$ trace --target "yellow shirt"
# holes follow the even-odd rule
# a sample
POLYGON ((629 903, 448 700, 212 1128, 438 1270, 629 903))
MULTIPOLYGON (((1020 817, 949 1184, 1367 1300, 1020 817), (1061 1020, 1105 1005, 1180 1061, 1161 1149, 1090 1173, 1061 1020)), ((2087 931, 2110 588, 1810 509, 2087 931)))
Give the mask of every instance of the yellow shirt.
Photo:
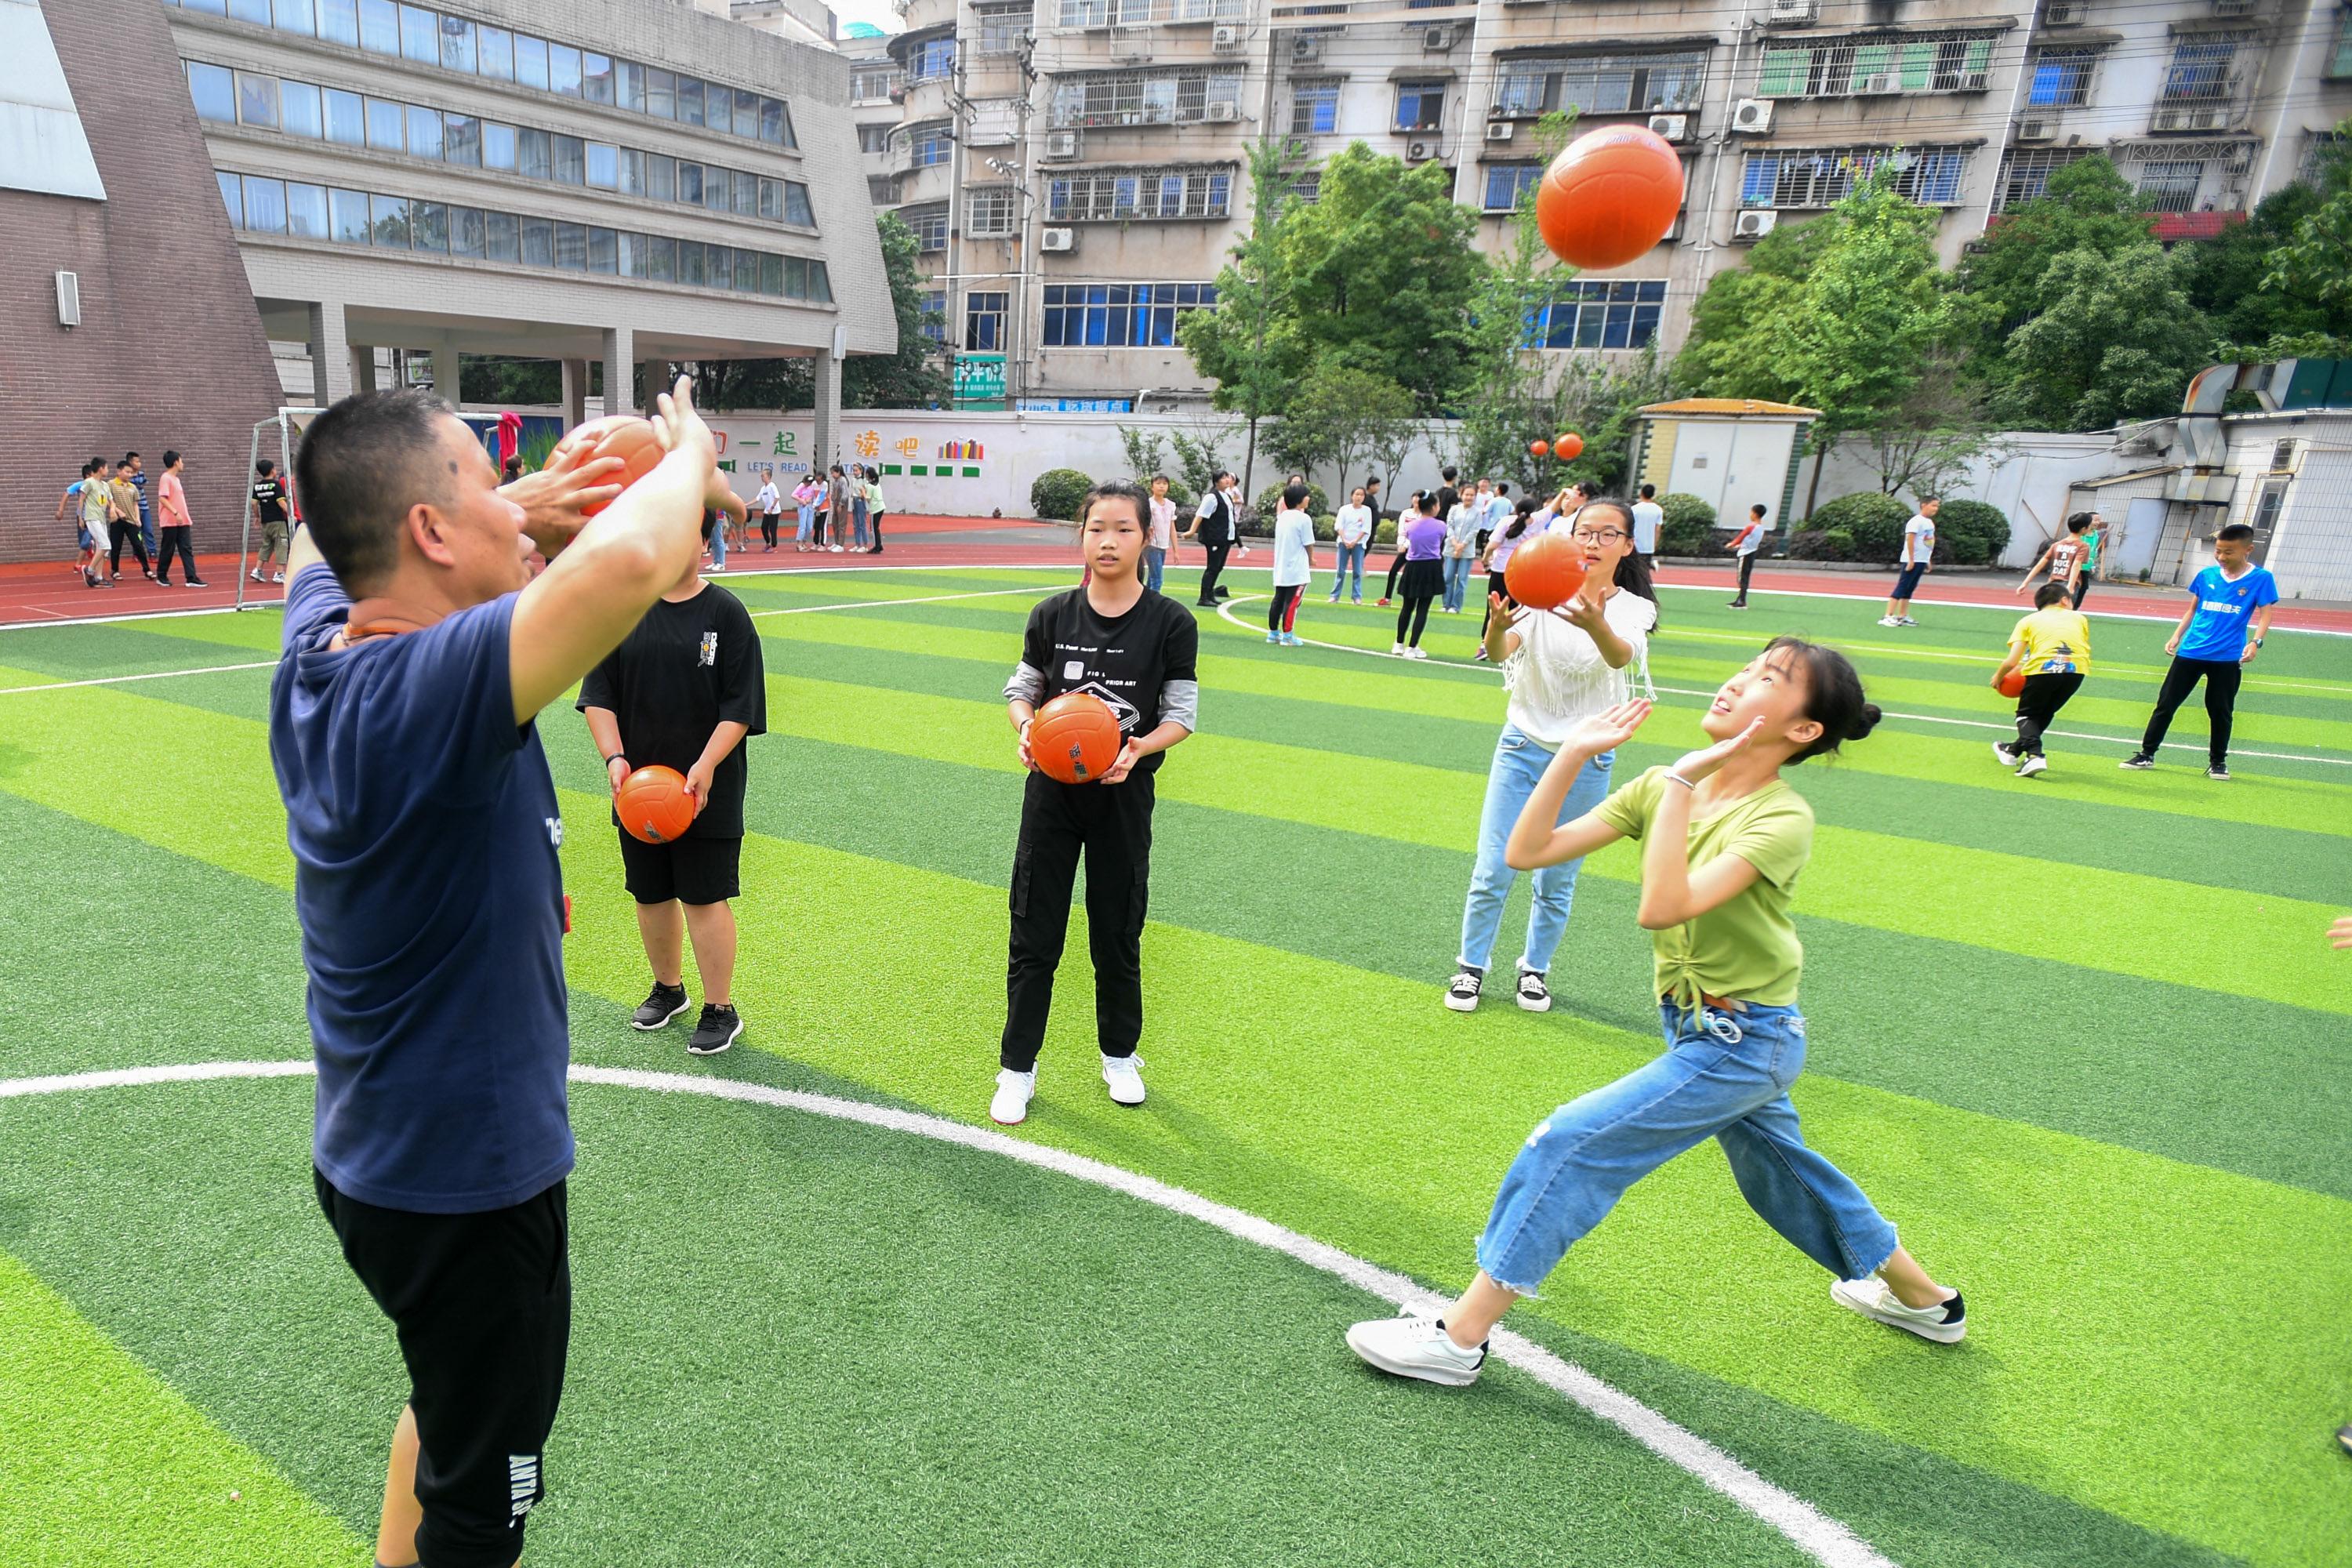
POLYGON ((2041 674, 2088 674, 2091 668, 2090 631, 2086 617, 2074 610, 2053 605, 2023 616, 2013 629, 2009 642, 2025 652, 2019 669, 2027 676, 2041 674))

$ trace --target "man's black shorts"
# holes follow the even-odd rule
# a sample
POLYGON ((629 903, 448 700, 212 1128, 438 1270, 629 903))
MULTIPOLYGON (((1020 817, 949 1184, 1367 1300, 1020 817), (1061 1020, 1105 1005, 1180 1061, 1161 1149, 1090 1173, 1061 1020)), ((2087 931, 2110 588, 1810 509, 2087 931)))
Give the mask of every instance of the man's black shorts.
POLYGON ((740 897, 739 872, 741 839, 689 837, 666 844, 648 844, 622 830, 620 838, 626 889, 636 903, 656 904, 677 900, 689 905, 709 905, 740 897))
POLYGON ((348 1197, 314 1169, 316 1193, 348 1263, 394 1327, 412 1387, 409 1398, 421 1438, 415 1489, 424 1512, 416 1542, 422 1568, 508 1568, 521 1553, 527 1511, 543 1497, 542 1452, 557 1412, 565 1369, 572 1307, 566 1187, 562 1182, 519 1205, 476 1214, 434 1215, 382 1208, 348 1197))

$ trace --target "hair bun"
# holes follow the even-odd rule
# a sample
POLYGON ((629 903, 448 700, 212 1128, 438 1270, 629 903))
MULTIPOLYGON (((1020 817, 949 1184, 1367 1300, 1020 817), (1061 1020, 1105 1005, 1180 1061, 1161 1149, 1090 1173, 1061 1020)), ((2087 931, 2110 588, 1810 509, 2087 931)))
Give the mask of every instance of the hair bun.
POLYGON ((1845 738, 1849 740, 1858 740, 1867 737, 1877 725, 1883 716, 1881 708, 1874 703, 1865 701, 1862 706, 1857 721, 1849 731, 1845 738))

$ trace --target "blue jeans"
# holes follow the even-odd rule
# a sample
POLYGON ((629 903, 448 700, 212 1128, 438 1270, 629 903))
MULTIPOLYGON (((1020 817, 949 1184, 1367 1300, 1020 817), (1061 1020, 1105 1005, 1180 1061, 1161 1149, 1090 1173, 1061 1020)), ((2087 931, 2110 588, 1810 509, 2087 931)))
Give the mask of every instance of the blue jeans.
POLYGON ((1352 603, 1362 603, 1362 578, 1368 546, 1362 542, 1354 544, 1339 544, 1335 584, 1328 601, 1334 603, 1339 601, 1342 588, 1348 586, 1352 574, 1352 603))
POLYGON ((851 539, 847 542, 853 549, 864 550, 869 545, 867 503, 862 498, 852 501, 851 539))
POLYGON ((728 551, 726 534, 727 521, 722 513, 719 520, 711 531, 709 547, 712 569, 716 571, 725 567, 728 551))
POLYGON ((1710 1136, 1721 1144, 1744 1198, 1773 1229, 1841 1279, 1863 1279, 1883 1265, 1898 1245, 1895 1231, 1849 1177, 1806 1144, 1787 1091, 1801 1072, 1806 1047, 1804 1018, 1794 1007, 1749 1005, 1739 1010, 1686 1009, 1669 1002, 1660 1007, 1668 1050, 1644 1066, 1559 1108, 1533 1131, 1507 1173, 1477 1249, 1478 1263, 1497 1284, 1532 1295, 1573 1243, 1595 1227, 1634 1181, 1710 1136))
MULTIPOLYGON (((1502 730, 1491 765, 1480 826, 1477 856, 1464 918, 1460 963, 1486 970, 1496 940, 1504 906, 1517 874, 1506 864, 1505 850, 1510 833, 1554 754, 1508 723, 1502 730)), ((1568 923, 1581 858, 1532 872, 1533 900, 1521 968, 1546 973, 1568 923)), ((1614 752, 1604 753, 1587 763, 1571 786, 1558 819, 1562 825, 1596 807, 1607 795, 1614 752)))
POLYGON ((805 545, 811 539, 813 534, 814 508, 811 505, 803 504, 798 506, 795 542, 805 545))
POLYGON ((1144 554, 1146 570, 1146 585, 1151 591, 1160 592, 1161 588, 1166 556, 1167 552, 1164 549, 1147 545, 1144 554))
POLYGON ((1459 612, 1464 606, 1468 585, 1475 562, 1475 555, 1447 556, 1444 561, 1443 604, 1444 610, 1459 612))

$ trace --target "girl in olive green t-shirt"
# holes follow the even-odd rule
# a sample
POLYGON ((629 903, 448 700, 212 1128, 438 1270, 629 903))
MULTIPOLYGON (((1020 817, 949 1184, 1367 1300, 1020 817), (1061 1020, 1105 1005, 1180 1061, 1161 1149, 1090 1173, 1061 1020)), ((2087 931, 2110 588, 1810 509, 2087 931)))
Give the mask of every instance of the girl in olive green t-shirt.
POLYGON ((1520 871, 1575 859, 1622 837, 1643 842, 1639 923, 1654 934, 1655 984, 1668 1050, 1643 1067, 1553 1111, 1527 1140, 1504 1180, 1476 1252, 1481 1268, 1468 1291, 1440 1318, 1414 1312, 1354 1325, 1347 1341, 1363 1360, 1389 1373, 1456 1386, 1475 1381, 1488 1331, 1520 1296, 1533 1293, 1570 1247, 1601 1220, 1635 1180, 1710 1136, 1723 1146, 1744 1197, 1770 1226, 1833 1274, 1831 1295, 1839 1305, 1937 1342, 1957 1342, 1967 1330, 1961 1294, 1929 1278, 1856 1184, 1806 1143, 1787 1093, 1803 1067, 1805 1023, 1795 1006, 1803 952, 1790 913, 1794 887, 1811 849, 1811 809, 1780 776, 1783 769, 1867 734, 1879 718, 1851 663, 1832 648, 1780 637, 1722 686, 1700 723, 1711 744, 1645 773, 1579 818, 1555 826, 1569 788, 1589 759, 1624 745, 1651 714, 1648 701, 1629 701, 1582 721, 1563 743, 1515 826, 1505 856, 1520 871))

